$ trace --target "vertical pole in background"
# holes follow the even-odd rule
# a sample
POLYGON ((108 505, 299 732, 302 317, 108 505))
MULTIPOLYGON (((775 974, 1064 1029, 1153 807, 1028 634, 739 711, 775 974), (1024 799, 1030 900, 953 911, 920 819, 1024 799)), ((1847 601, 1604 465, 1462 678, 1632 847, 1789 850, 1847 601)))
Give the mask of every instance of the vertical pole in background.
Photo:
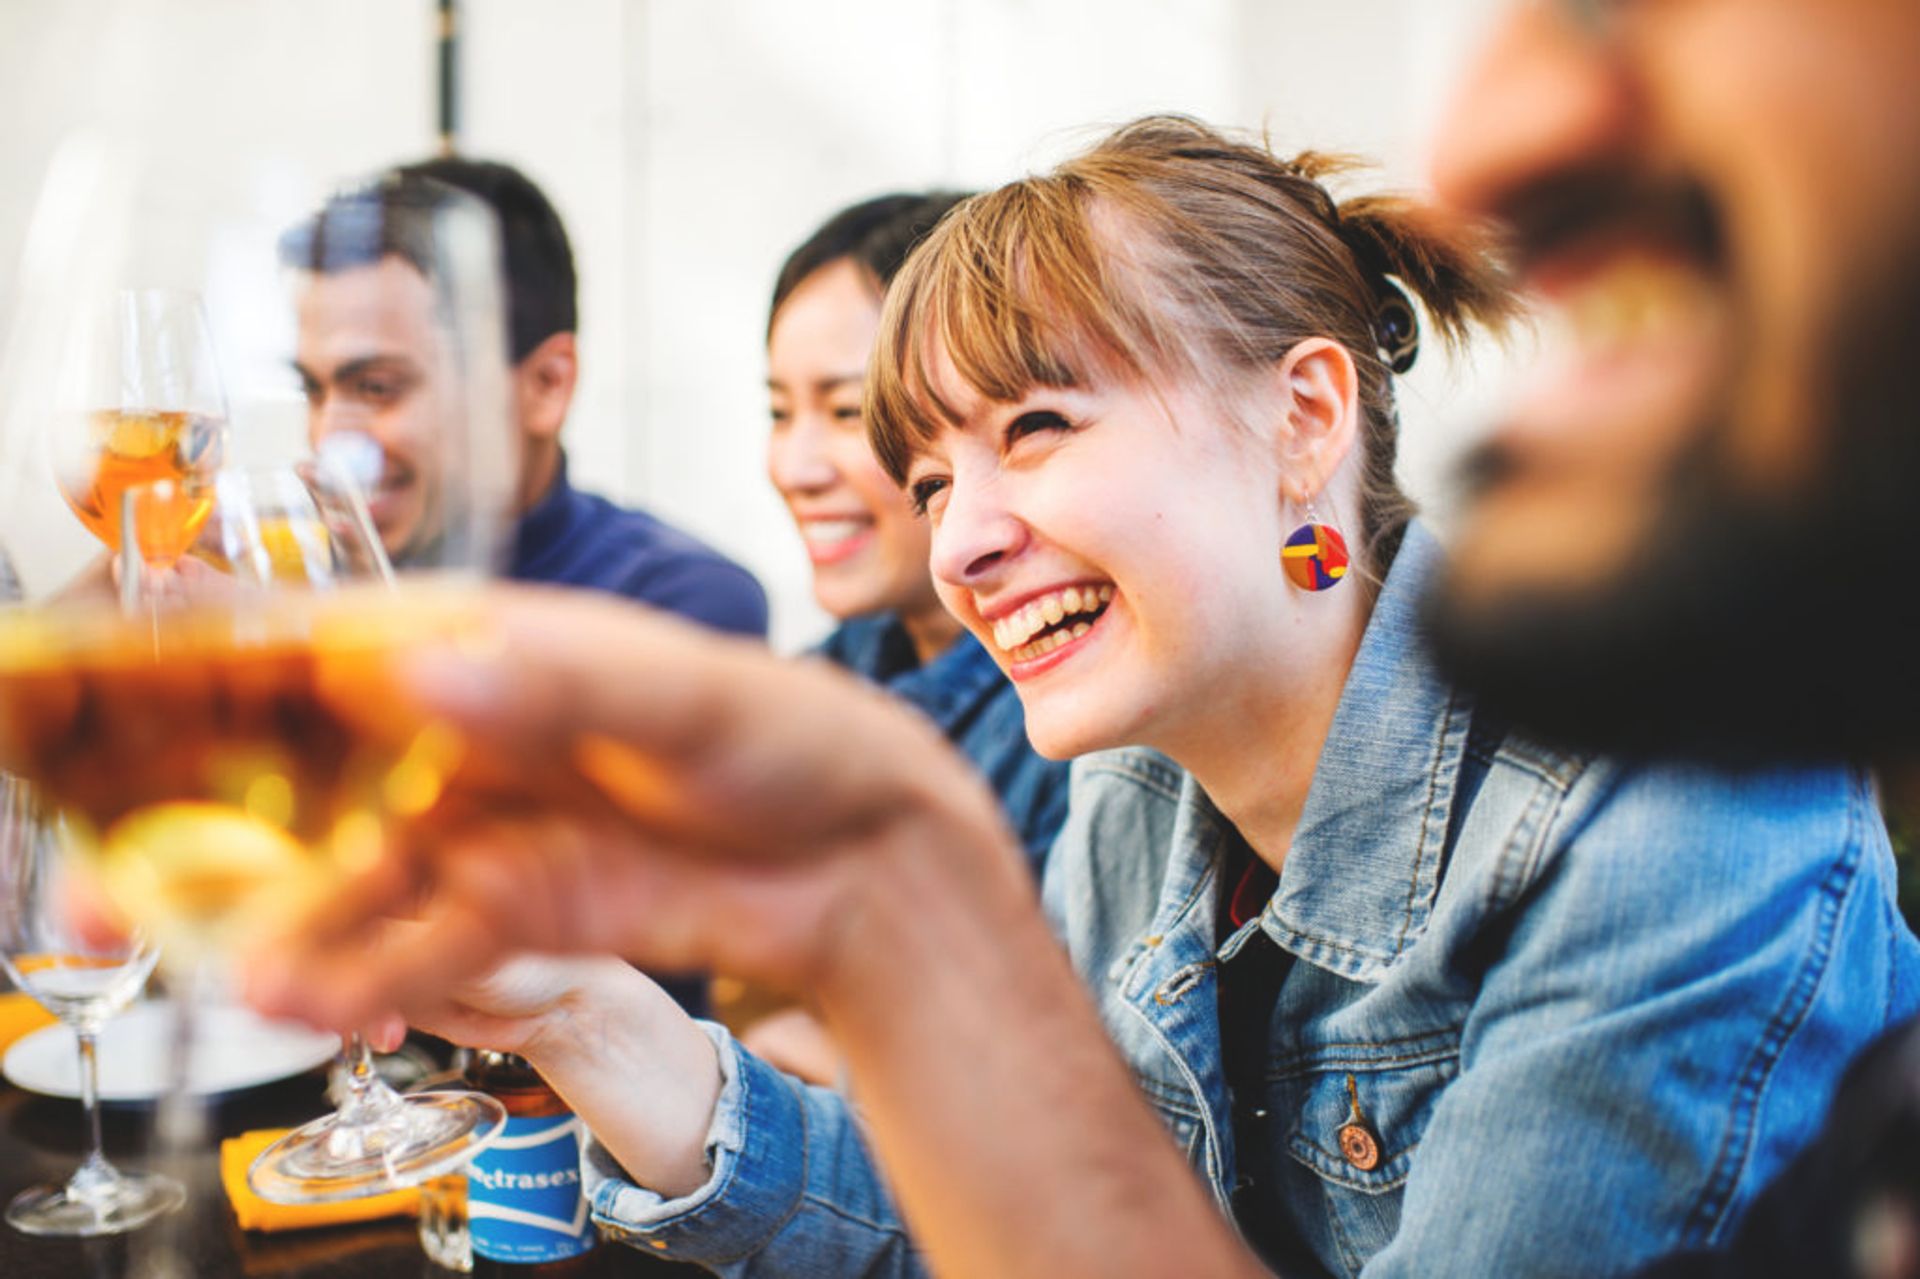
POLYGON ((437 113, 438 149, 443 157, 457 154, 459 123, 458 40, 457 0, 436 0, 437 16, 437 113))

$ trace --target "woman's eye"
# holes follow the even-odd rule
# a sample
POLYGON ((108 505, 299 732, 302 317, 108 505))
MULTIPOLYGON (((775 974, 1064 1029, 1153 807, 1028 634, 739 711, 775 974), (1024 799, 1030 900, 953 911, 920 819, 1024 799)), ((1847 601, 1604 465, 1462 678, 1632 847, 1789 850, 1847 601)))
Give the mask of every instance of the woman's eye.
POLYGON ((859 405, 841 406, 832 409, 832 418, 839 422, 858 423, 863 420, 863 414, 859 405))
POLYGON ((1006 438, 1009 444, 1029 435, 1045 432, 1071 430, 1071 424, 1060 414, 1047 410, 1037 410, 1023 413, 1012 420, 1006 428, 1006 438))
POLYGON ((909 494, 915 515, 926 516, 938 496, 947 486, 947 481, 939 477, 927 477, 914 481, 909 488, 909 494))
POLYGON ((780 406, 772 406, 769 410, 770 421, 776 426, 783 425, 790 420, 791 414, 789 410, 780 406))

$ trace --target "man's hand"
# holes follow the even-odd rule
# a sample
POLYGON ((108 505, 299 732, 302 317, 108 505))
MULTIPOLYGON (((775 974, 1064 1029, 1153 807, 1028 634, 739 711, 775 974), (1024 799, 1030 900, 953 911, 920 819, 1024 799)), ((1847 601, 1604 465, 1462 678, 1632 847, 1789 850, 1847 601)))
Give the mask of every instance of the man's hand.
MULTIPOLYGON (((396 741, 434 717, 460 731, 469 753, 448 797, 375 866, 256 958, 252 995, 260 1004, 344 1025, 444 995, 510 949, 612 949, 657 970, 698 966, 808 993, 845 1053, 877 1151, 933 1270, 950 1275, 1247 1275, 1255 1270, 1143 1103, 1037 908, 1026 863, 986 787, 923 718, 853 681, 614 602, 518 588, 490 593, 488 645, 410 654, 405 661, 350 665, 322 677, 332 702, 396 741), (424 902, 422 928, 369 963, 381 918, 424 902)), ((548 1072, 630 1172, 669 1196, 699 1184, 701 1123, 717 1087, 710 1050, 676 1034, 670 1062, 652 1033, 608 1033, 605 1044, 649 1045, 643 1053, 548 1072), (640 1115, 633 1102, 650 1090, 668 1100, 640 1115), (645 1062, 656 1063, 647 1088, 627 1083, 645 1062)))
POLYGON ((324 696, 369 733, 397 741, 431 720, 454 728, 467 754, 446 801, 403 831, 386 856, 256 956, 249 992, 263 1007, 344 1027, 444 992, 511 950, 612 950, 656 971, 712 969, 795 990, 830 985, 852 914, 875 907, 876 866, 891 859, 949 858, 958 878, 1030 895, 1023 863, 986 787, 923 718, 837 670, 795 662, 614 600, 548 590, 513 588, 488 592, 480 637, 430 651, 352 658, 322 668, 324 696), (381 962, 366 962, 385 916, 404 915, 423 897, 434 903, 429 923, 400 941, 380 941, 381 962))

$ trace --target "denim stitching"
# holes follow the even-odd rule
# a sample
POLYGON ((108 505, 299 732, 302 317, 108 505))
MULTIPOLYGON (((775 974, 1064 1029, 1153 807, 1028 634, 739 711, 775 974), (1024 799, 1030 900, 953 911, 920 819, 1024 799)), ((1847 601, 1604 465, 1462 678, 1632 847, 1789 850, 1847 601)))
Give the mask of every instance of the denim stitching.
POLYGON ((1373 951, 1307 932, 1290 921, 1276 908, 1273 913, 1275 919, 1286 931, 1293 948, 1303 952, 1317 949, 1336 952, 1366 961, 1387 962, 1397 957, 1391 953, 1373 951))
MULTIPOLYGON (((1567 816, 1565 808, 1572 795, 1572 786, 1564 788, 1555 783, 1535 790, 1528 798, 1500 849, 1489 883, 1486 915, 1495 917, 1519 898, 1538 872, 1543 853, 1556 827, 1567 816)), ((1521 761, 1510 758, 1507 762, 1545 781, 1551 780, 1521 761)), ((1603 785, 1586 810, 1590 811, 1605 799, 1612 787, 1603 785)))
POLYGON ((1355 1246, 1341 1220, 1341 1215, 1331 1201, 1332 1197, 1323 1187, 1322 1196, 1327 1208, 1326 1217, 1342 1262, 1343 1267, 1350 1279, 1358 1274, 1365 1261, 1355 1246))
MULTIPOLYGON (((1898 868, 1893 862, 1890 842, 1874 839, 1874 853, 1880 876, 1893 876, 1883 896, 1882 915, 1890 926, 1886 930, 1886 977, 1883 987, 1883 1001, 1880 1025, 1889 1028, 1904 1018, 1895 1009, 1897 979, 1900 968, 1901 940, 1910 934, 1898 905, 1898 868)), ((1871 775, 1861 775, 1855 782, 1856 806, 1865 805, 1868 812, 1882 812, 1878 783, 1871 775)))
MULTIPOLYGON (((1447 744, 1456 711, 1455 703, 1450 699, 1437 736, 1435 751, 1436 757, 1428 772, 1428 786, 1411 871, 1402 924, 1394 943, 1393 953, 1396 957, 1405 951, 1407 937, 1413 926, 1413 918, 1421 881, 1421 872, 1426 859, 1429 832, 1442 774, 1448 771, 1444 757, 1448 753, 1447 744)), ((1459 766, 1455 759, 1454 768, 1459 766)))
MULTIPOLYGON (((804 1100, 796 1098, 801 1125, 800 1152, 800 1191, 787 1211, 758 1242, 732 1254, 714 1258, 723 1263, 739 1260, 765 1248, 780 1234, 799 1212, 807 1197, 805 1192, 810 1164, 809 1119, 804 1100)), ((743 1139, 741 1151, 735 1153, 733 1165, 722 1185, 711 1199, 688 1215, 689 1220, 722 1202, 726 1190, 738 1175, 747 1143, 743 1139)), ((742 1065, 738 1072, 742 1091, 741 1104, 743 1127, 751 1121, 752 1109, 750 1104, 753 1096, 750 1072, 742 1065)))
POLYGON ((903 1228, 874 1221, 827 1199, 819 1197, 810 1192, 803 1192, 802 1200, 814 1207, 850 1223, 866 1228, 879 1235, 911 1241, 903 1228))
POLYGON ((1763 1031, 1735 1085, 1729 1123, 1720 1150, 1682 1231, 1683 1246, 1695 1246, 1709 1242, 1729 1209, 1738 1180, 1738 1172, 1750 1154, 1761 1099, 1790 1040, 1809 1015, 1828 966, 1845 901, 1855 880, 1862 844, 1858 805, 1849 805, 1849 839, 1842 854, 1829 869, 1820 884, 1813 944, 1783 1001, 1763 1031))
POLYGON ((1588 756, 1557 751, 1524 737, 1508 736, 1496 754, 1496 760, 1510 764, 1561 790, 1569 790, 1593 762, 1588 756))
POLYGON ((1137 1071, 1132 1071, 1132 1076, 1138 1089, 1157 1107, 1191 1120, 1197 1120, 1201 1112, 1194 1106, 1192 1095, 1137 1071))
MULTIPOLYGON (((1184 896, 1166 915, 1156 918, 1157 931, 1163 936, 1171 936, 1183 922, 1202 897, 1209 884, 1218 875, 1221 847, 1225 841, 1224 822, 1209 818, 1206 842, 1200 851, 1204 865, 1184 896)), ((1177 858, 1169 859, 1169 869, 1181 859, 1177 858)))
POLYGON ((1153 791, 1163 798, 1175 801, 1179 799, 1180 785, 1176 778, 1168 775, 1168 770, 1143 760, 1122 759, 1104 760, 1086 765, 1084 771, 1086 776, 1109 775, 1129 781, 1153 791))
POLYGON ((1210 820, 1207 842, 1203 849, 1204 867, 1162 931, 1163 935, 1170 935, 1187 917, 1200 901, 1209 885, 1218 876, 1221 849, 1227 839, 1224 820, 1210 820))
MULTIPOLYGON (((1157 915, 1149 926, 1151 936, 1169 938, 1180 928, 1217 874, 1218 866, 1218 849, 1224 837, 1217 823, 1210 830, 1210 842, 1202 851, 1205 865, 1181 901, 1163 915, 1157 915)), ((1153 947, 1146 950, 1130 968, 1120 989, 1122 997, 1130 1001, 1138 996, 1147 977, 1148 957, 1161 948, 1153 947)))
POLYGON ((1269 1065, 1265 1080, 1270 1083, 1282 1082, 1312 1075, 1336 1068, 1370 1073, 1410 1066, 1458 1060, 1460 1052, 1457 1035, 1449 1042, 1435 1045, 1431 1049, 1385 1057, 1324 1055, 1320 1052, 1298 1055, 1281 1063, 1269 1065))
POLYGON ((1364 1193, 1374 1194, 1387 1192, 1403 1186, 1409 1178, 1412 1170, 1412 1157, 1423 1142, 1416 1142, 1396 1152, 1389 1158, 1382 1161, 1381 1172, 1396 1164, 1406 1164, 1399 1171, 1378 1180, 1364 1180, 1337 1170, 1346 1164, 1345 1157, 1296 1132, 1289 1141, 1288 1154, 1322 1180, 1364 1193), (1301 1152, 1302 1147, 1322 1158, 1309 1160, 1301 1152))
MULTIPOLYGON (((1429 833, 1439 790, 1444 776, 1450 793, 1465 746, 1455 750, 1451 766, 1443 759, 1437 759, 1428 773, 1428 789, 1412 866, 1401 926, 1390 950, 1376 950, 1348 940, 1340 940, 1314 932, 1288 919, 1274 903, 1270 903, 1270 915, 1287 933, 1291 948, 1298 954, 1316 946, 1366 962, 1389 964, 1404 954, 1420 892, 1421 873, 1426 861, 1429 833)), ((1445 739, 1459 711, 1458 703, 1450 701, 1440 726, 1438 756, 1449 754, 1445 739)))
POLYGON ((1378 1039, 1329 1041, 1319 1047, 1327 1049, 1364 1049, 1399 1045, 1452 1036, 1457 1039, 1465 1027, 1463 1022, 1435 1029, 1378 1039))
POLYGON ((1231 1197, 1226 1183, 1226 1173, 1221 1163, 1221 1153, 1218 1133, 1210 1107, 1206 1104, 1206 1093, 1185 1057, 1177 1050, 1158 1024, 1138 1005, 1128 1002, 1126 1006, 1173 1062, 1192 1098, 1200 1098, 1198 1118, 1205 1135, 1205 1172, 1210 1192, 1221 1207, 1231 1213, 1231 1197))

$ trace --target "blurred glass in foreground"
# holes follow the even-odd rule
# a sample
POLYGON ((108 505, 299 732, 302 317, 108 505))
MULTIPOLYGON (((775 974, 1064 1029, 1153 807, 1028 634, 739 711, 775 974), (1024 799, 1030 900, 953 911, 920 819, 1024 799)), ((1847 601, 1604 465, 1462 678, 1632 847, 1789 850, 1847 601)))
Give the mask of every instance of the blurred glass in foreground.
MULTIPOLYGON (((255 265, 263 276, 288 282, 303 341, 286 363, 310 401, 309 454, 269 471, 220 469, 226 416, 202 305, 191 293, 150 288, 140 253, 92 255, 143 209, 105 148, 81 144, 51 188, 53 205, 85 204, 98 234, 37 239, 28 276, 83 280, 114 320, 96 323, 97 302, 31 288, 33 339, 15 343, 0 374, 0 488, 24 499, 0 509, 0 542, 18 555, 28 606, 0 619, 0 755, 61 807, 112 901, 161 939, 183 992, 200 986, 199 974, 383 855, 388 819, 430 809, 462 760, 460 740, 440 725, 385 725, 326 693, 415 643, 444 641, 471 623, 465 593, 493 567, 513 476, 507 424, 506 335, 493 216, 474 198, 427 180, 384 178, 339 192, 255 265), (120 555, 61 561, 40 552, 74 515, 120 555), (318 356, 305 337, 318 331, 331 342, 318 356), (39 499, 65 492, 64 508, 39 499)), ((255 1190, 276 1201, 311 1202, 381 1193, 456 1168, 500 1127, 500 1106, 470 1093, 394 1097, 356 1042, 336 1086, 342 1109, 266 1152, 254 1168, 255 1190)), ((196 1141, 197 1127, 162 1114, 163 1141, 196 1141)), ((180 1259, 160 1257, 148 1269, 166 1274, 180 1259)))

